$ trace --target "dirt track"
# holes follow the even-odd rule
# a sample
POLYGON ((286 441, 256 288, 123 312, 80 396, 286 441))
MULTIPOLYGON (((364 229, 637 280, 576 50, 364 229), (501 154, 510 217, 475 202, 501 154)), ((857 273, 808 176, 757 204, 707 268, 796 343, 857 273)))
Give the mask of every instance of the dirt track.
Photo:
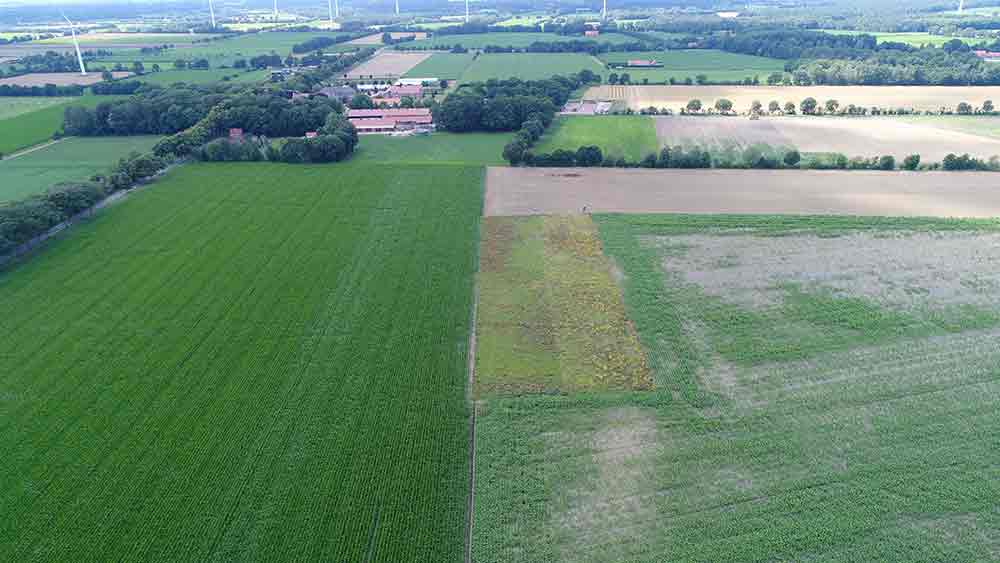
POLYGON ((920 154, 925 162, 939 162, 949 153, 961 154, 966 153, 983 158, 1000 154, 1000 141, 972 134, 935 128, 931 125, 907 123, 891 118, 855 118, 787 117, 765 118, 755 121, 738 117, 675 117, 655 117, 657 133, 661 143, 670 145, 690 143, 715 146, 734 144, 742 146, 753 143, 765 143, 775 146, 793 147, 803 152, 839 152, 849 157, 860 156, 892 155, 899 159, 911 154, 920 154))
POLYGON ((821 171, 691 170, 556 169, 491 167, 488 171, 485 215, 492 216, 580 213, 586 205, 591 212, 721 214, 801 214, 885 216, 1000 217, 1000 173, 821 171))

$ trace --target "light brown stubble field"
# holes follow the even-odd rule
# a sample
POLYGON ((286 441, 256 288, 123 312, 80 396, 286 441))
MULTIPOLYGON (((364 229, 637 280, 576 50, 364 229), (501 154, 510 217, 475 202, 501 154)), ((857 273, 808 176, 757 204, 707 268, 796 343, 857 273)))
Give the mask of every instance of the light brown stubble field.
POLYGON ((902 108, 926 111, 937 111, 943 106, 952 109, 963 101, 978 107, 986 100, 1000 101, 1000 86, 958 87, 928 86, 699 86, 623 86, 605 85, 588 89, 584 99, 603 100, 621 100, 634 110, 650 107, 667 108, 678 111, 693 99, 700 99, 705 107, 713 106, 716 100, 724 98, 732 101, 736 112, 748 112, 753 101, 760 101, 766 108, 770 101, 778 101, 783 107, 786 102, 792 102, 798 107, 803 98, 812 97, 822 104, 831 99, 837 100, 842 107, 852 104, 863 107, 902 108))
POLYGON ((1000 140, 963 132, 938 128, 932 123, 907 123, 891 117, 850 118, 838 117, 767 117, 754 121, 739 117, 672 117, 654 117, 660 145, 695 145, 715 147, 742 146, 758 143, 795 148, 802 152, 838 152, 850 157, 861 156, 891 155, 899 159, 911 154, 920 154, 924 162, 939 162, 949 153, 961 154, 966 153, 982 158, 1000 154, 1000 140))
POLYGON ((586 207, 589 212, 604 213, 777 214, 918 217, 924 216, 986 218, 1000 216, 1000 174, 989 172, 914 172, 822 171, 585 169, 558 169, 490 167, 488 171, 485 216, 506 216, 580 213, 586 207))

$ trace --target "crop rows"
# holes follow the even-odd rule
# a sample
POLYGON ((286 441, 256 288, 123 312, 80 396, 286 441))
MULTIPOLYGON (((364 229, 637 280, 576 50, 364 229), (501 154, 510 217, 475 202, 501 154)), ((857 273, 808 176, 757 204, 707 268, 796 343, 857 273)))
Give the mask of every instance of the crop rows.
POLYGON ((473 555, 478 563, 553 561, 639 563, 667 561, 990 561, 1000 553, 996 434, 1000 427, 995 407, 1000 397, 998 321, 995 311, 965 309, 944 321, 919 310, 896 311, 861 299, 815 292, 811 286, 779 287, 786 302, 761 308, 707 294, 677 271, 685 234, 758 236, 839 233, 849 231, 966 229, 997 231, 995 223, 830 218, 812 221, 808 218, 636 216, 597 216, 604 249, 621 269, 625 303, 655 375, 655 391, 487 399, 477 413, 476 502, 473 555))
POLYGON ((14 561, 95 560, 194 561, 213 560, 460 561, 467 484, 466 348, 482 172, 465 167, 373 168, 351 165, 306 167, 242 164, 189 166, 87 224, 28 263, 0 275, 0 329, 8 335, 0 349, 0 473, 7 484, 0 493, 0 559, 14 561))

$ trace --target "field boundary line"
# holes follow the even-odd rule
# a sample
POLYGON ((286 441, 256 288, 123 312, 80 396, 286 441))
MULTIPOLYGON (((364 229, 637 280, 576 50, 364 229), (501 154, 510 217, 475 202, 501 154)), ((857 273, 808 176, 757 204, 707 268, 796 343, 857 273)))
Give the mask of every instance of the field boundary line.
POLYGON ((469 485, 465 537, 465 563, 472 563, 472 532, 474 519, 473 514, 475 503, 474 499, 476 474, 475 466, 476 462, 476 416, 478 403, 474 400, 473 388, 475 379, 475 369, 477 340, 476 336, 479 295, 479 286, 478 281, 479 271, 478 248, 479 244, 477 242, 477 266, 474 284, 473 299, 468 351, 469 355, 468 366, 468 378, 466 394, 466 399, 471 408, 471 415, 469 439, 469 485))
POLYGON ((59 139, 50 140, 46 142, 23 148, 3 157, 1 161, 8 161, 48 147, 67 139, 74 138, 72 137, 63 137, 59 139))

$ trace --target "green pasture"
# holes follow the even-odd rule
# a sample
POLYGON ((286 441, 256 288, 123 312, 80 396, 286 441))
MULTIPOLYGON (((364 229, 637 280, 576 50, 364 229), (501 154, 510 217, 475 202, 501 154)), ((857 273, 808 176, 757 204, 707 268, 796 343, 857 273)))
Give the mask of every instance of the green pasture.
POLYGON ((64 104, 75 99, 70 97, 0 97, 0 122, 21 115, 41 110, 52 106, 64 104))
POLYGON ((0 560, 25 562, 138 560, 147 561, 463 561, 466 505, 469 482, 469 410, 465 396, 474 271, 483 177, 482 168, 454 166, 223 164, 186 164, 56 241, 28 261, 0 273, 0 398, 0 471, 8 485, 0 490, 5 523, 0 528, 0 560))
POLYGON ((481 54, 462 75, 461 82, 465 83, 485 81, 492 79, 518 78, 524 80, 537 80, 549 78, 558 74, 566 75, 576 73, 582 70, 589 70, 598 74, 604 71, 597 59, 586 54, 570 53, 563 54, 541 53, 505 53, 501 54, 481 54))
POLYGON ((0 161, 0 202, 16 200, 45 191, 60 182, 88 180, 93 174, 108 173, 119 159, 134 151, 141 153, 148 152, 160 137, 154 136, 136 136, 132 137, 82 137, 68 138, 51 145, 14 158, 0 161))
POLYGON ((889 42, 902 43, 916 47, 925 46, 931 46, 938 47, 954 39, 958 39, 969 44, 979 43, 979 39, 962 37, 941 35, 936 35, 926 32, 901 32, 891 33, 875 32, 871 33, 865 32, 845 30, 819 30, 827 33, 838 35, 858 35, 865 33, 875 36, 878 43, 884 43, 889 42))
POLYGON ((693 80, 699 75, 705 75, 709 81, 737 81, 757 76, 763 83, 769 74, 776 72, 781 73, 784 69, 784 61, 768 58, 707 49, 697 50, 691 50, 647 52, 617 52, 600 54, 599 58, 606 64, 616 62, 624 63, 629 60, 655 60, 664 64, 663 68, 645 70, 641 69, 623 68, 607 69, 602 72, 605 78, 612 73, 629 74, 632 84, 639 84, 645 79, 652 83, 665 83, 672 77, 679 81, 689 78, 693 80))
POLYGON ((405 74, 404 77, 419 78, 433 78, 453 80, 458 80, 473 62, 474 55, 468 54, 435 53, 429 58, 420 63, 405 74))
POLYGON ((888 119, 897 119, 904 122, 930 126, 937 128, 956 131, 1000 139, 1000 116, 972 116, 968 115, 922 116, 914 116, 896 116, 888 119))
MULTIPOLYGON (((162 33, 86 33, 78 35, 78 39, 82 45, 97 48, 106 46, 147 44, 152 45, 188 45, 218 36, 217 34, 162 33)), ((33 42, 38 44, 53 45, 73 45, 72 36, 60 36, 33 42)))
POLYGON ((82 96, 65 102, 0 120, 0 153, 9 154, 20 149, 45 142, 62 129, 63 117, 65 108, 74 105, 79 105, 92 108, 101 102, 115 100, 118 96, 82 96))
POLYGON ((637 162, 646 156, 658 152, 659 145, 653 120, 647 116, 559 116, 553 123, 531 151, 538 153, 550 153, 555 150, 560 149, 575 151, 583 146, 599 146, 606 157, 623 157, 632 162, 637 162))
POLYGON ((192 84, 201 84, 228 81, 240 83, 249 82, 261 82, 267 80, 270 75, 267 70, 249 71, 230 69, 186 70, 169 70, 153 73, 148 72, 137 79, 143 82, 166 86, 174 83, 181 82, 192 84))
POLYGON ((424 136, 395 137, 387 135, 363 135, 352 160, 365 163, 420 164, 452 164, 494 166, 507 165, 502 156, 504 147, 511 139, 513 135, 508 133, 467 133, 461 134, 439 132, 424 136))

